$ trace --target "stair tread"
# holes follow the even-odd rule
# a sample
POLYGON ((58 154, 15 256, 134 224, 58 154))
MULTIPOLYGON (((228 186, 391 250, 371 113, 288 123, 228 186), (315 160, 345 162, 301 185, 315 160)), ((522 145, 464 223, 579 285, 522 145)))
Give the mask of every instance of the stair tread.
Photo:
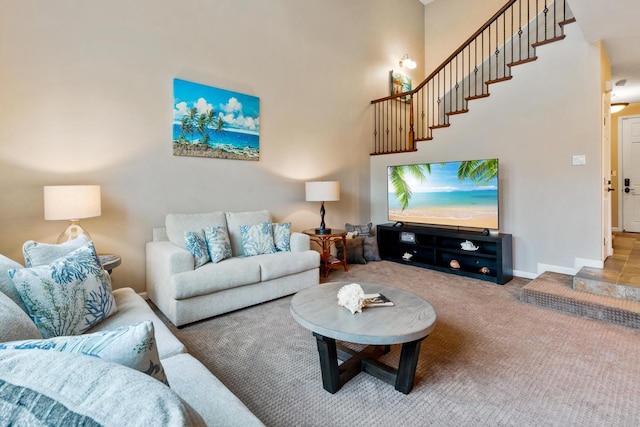
POLYGON ((463 110, 458 110, 445 113, 445 114, 449 116, 454 115, 466 113, 470 110, 466 109, 461 109, 463 110))

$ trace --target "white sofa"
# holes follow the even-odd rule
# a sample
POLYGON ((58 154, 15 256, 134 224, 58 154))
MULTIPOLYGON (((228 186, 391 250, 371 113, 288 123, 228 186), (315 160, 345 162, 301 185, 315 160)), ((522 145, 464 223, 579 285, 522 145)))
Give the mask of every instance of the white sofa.
POLYGON ((187 352, 184 346, 155 314, 143 298, 130 288, 114 289, 117 312, 85 332, 107 331, 149 320, 153 323, 158 353, 170 387, 142 372, 95 357, 49 350, 33 349, 20 350, 2 349, 4 343, 20 340, 36 340, 43 338, 25 311, 23 304, 7 274, 8 269, 23 267, 0 254, 0 425, 40 425, 37 418, 42 417, 48 425, 94 425, 93 421, 108 426, 133 425, 196 425, 261 426, 261 421, 201 363, 187 352), (25 406, 26 400, 34 404, 25 406))
POLYGON ((242 247, 240 226, 272 221, 268 211, 237 212, 217 212, 197 214, 167 214, 164 228, 153 228, 153 241, 146 244, 146 285, 147 295, 174 325, 180 326, 242 308, 295 293, 305 288, 319 283, 319 273, 320 257, 318 252, 310 249, 310 236, 296 232, 290 233, 290 251, 263 254, 252 256, 242 256, 242 247), (227 227, 233 256, 216 263, 210 262, 195 269, 195 258, 185 247, 184 232, 201 230, 208 226, 222 226, 227 227))

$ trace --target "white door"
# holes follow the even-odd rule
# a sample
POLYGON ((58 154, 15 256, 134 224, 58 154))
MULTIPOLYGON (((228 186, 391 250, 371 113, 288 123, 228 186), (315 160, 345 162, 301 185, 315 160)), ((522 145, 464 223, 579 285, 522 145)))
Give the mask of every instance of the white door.
POLYGON ((603 121, 601 142, 602 158, 601 173, 602 181, 601 183, 603 192, 602 195, 602 240, 603 245, 601 253, 601 258, 603 261, 613 254, 611 216, 611 204, 612 200, 610 193, 612 191, 611 174, 611 129, 610 122, 611 118, 610 111, 610 97, 608 93, 602 95, 602 113, 603 121))
POLYGON ((622 118, 622 178, 621 187, 623 219, 623 227, 625 231, 634 232, 640 232, 640 117, 622 118))

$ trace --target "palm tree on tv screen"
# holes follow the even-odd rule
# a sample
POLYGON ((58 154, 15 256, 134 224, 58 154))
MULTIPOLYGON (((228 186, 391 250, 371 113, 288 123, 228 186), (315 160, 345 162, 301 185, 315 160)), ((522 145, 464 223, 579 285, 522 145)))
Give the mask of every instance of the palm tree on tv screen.
MULTIPOLYGON (((410 202, 412 195, 411 190, 407 184, 406 178, 409 174, 421 181, 427 178, 425 172, 431 174, 431 164, 421 164, 394 166, 390 167, 389 177, 394 189, 395 198, 400 202, 402 210, 406 209, 410 202)), ((487 160, 482 160, 464 161, 460 162, 457 173, 459 180, 469 179, 479 185, 485 185, 498 174, 498 159, 489 159, 487 160)))

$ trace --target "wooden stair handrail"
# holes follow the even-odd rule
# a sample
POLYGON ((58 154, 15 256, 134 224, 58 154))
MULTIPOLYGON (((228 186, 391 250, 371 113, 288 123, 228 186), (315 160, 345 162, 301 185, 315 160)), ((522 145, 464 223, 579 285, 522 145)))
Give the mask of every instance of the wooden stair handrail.
POLYGON ((372 104, 400 97, 414 94, 423 87, 452 61, 457 56, 496 20, 504 13, 508 10, 510 6, 514 4, 517 0, 509 0, 506 4, 487 21, 457 49, 437 68, 416 87, 410 91, 403 93, 378 99, 371 101, 372 104))

